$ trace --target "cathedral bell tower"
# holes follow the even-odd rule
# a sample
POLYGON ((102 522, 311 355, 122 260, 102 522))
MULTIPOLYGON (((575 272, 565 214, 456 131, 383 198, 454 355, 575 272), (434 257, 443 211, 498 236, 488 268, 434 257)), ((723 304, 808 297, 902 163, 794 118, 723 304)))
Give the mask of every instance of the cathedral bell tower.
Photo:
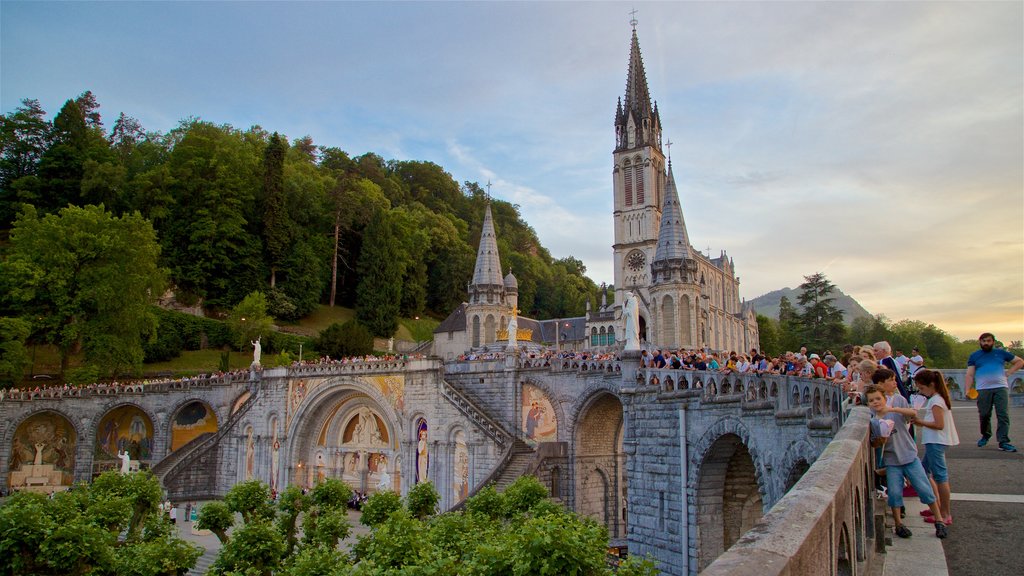
POLYGON ((644 307, 649 299, 649 287, 652 281, 650 265, 654 258, 658 238, 666 176, 665 156, 662 151, 662 129, 657 104, 652 104, 640 51, 634 19, 624 101, 620 97, 615 114, 615 141, 613 178, 614 200, 614 262, 615 306, 622 306, 625 290, 636 290, 644 307))

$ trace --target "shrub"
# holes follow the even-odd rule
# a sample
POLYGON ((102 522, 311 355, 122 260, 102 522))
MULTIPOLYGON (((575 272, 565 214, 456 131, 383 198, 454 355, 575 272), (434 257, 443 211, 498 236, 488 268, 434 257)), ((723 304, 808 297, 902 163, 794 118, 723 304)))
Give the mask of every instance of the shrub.
POLYGON ((339 358, 349 356, 358 356, 373 353, 373 338, 368 329, 354 319, 342 324, 336 323, 323 330, 320 334, 315 346, 320 354, 339 358))

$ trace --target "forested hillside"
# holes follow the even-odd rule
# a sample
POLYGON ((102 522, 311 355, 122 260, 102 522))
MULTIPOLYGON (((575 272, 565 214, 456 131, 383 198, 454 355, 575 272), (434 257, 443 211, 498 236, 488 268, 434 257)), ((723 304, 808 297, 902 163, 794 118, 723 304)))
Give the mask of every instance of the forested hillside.
MULTIPOLYGON (((63 212, 68 207, 103 207, 86 218, 94 223, 131 221, 120 228, 145 236, 137 227, 151 227, 156 249, 156 280, 184 303, 200 303, 210 313, 226 312, 255 290, 266 294, 270 313, 280 321, 301 318, 320 304, 354 307, 360 320, 378 336, 390 336, 400 316, 445 316, 466 297, 487 197, 477 182, 457 183, 442 167, 429 162, 387 160, 371 152, 354 154, 300 137, 292 140, 258 126, 242 129, 189 117, 167 134, 149 131, 123 112, 109 123, 91 91, 67 101, 52 118, 32 99, 0 118, 0 226, 4 264, 0 302, 0 317, 28 322, 29 339, 82 341, 73 313, 42 337, 42 317, 66 303, 47 301, 46 287, 38 283, 44 267, 67 266, 70 270, 93 257, 75 248, 62 258, 44 258, 56 248, 30 244, 30 235, 45 222, 62 231, 72 218, 63 212)), ((544 318, 582 314, 588 298, 598 290, 576 258, 554 259, 519 215, 518 207, 500 200, 491 201, 504 273, 511 268, 519 279, 519 305, 523 314, 544 318)), ((98 230, 87 226, 69 231, 67 241, 76 246, 98 230)), ((90 297, 70 298, 88 309, 90 297)), ((20 334, 26 327, 20 324, 10 332, 20 334)))

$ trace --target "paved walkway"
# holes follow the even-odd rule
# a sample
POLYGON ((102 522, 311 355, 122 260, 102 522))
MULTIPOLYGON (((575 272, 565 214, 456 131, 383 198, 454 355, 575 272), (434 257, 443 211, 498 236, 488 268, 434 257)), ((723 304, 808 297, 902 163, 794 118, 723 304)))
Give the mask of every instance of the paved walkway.
MULTIPOLYGON (((917 498, 905 498, 908 515, 907 524, 914 534, 909 540, 892 536, 893 544, 888 548, 882 573, 886 576, 973 576, 983 574, 987 576, 1017 576, 1024 565, 1024 545, 1020 537, 1024 532, 1024 454, 1000 452, 993 438, 987 447, 977 448, 976 442, 980 436, 976 406, 971 402, 954 402, 954 418, 962 444, 947 450, 947 457, 952 491, 951 506, 953 521, 947 540, 935 539, 933 525, 925 523, 919 513, 924 507, 917 498)), ((1024 446, 1024 407, 1010 407, 1011 421, 1010 436, 1017 439, 1017 446, 1024 446)))

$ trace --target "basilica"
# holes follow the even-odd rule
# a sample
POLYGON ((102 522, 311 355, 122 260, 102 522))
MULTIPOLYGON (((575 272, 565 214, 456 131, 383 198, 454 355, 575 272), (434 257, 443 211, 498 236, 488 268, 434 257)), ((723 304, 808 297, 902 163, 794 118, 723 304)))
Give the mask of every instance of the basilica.
POLYGON ((468 298, 439 325, 434 334, 434 354, 449 360, 469 351, 494 351, 514 342, 521 348, 544 345, 579 351, 607 352, 621 350, 624 340, 621 317, 626 294, 632 291, 639 302, 639 338, 646 348, 697 349, 716 351, 747 351, 758 347, 759 335, 754 308, 739 299, 739 280, 732 260, 724 251, 714 259, 691 246, 670 158, 663 153, 663 131, 657 104, 652 102, 635 27, 632 35, 624 99, 620 97, 615 110, 612 180, 614 234, 612 253, 614 264, 614 303, 603 300, 595 311, 589 306, 584 317, 539 320, 518 316, 518 283, 511 271, 503 276, 490 207, 486 210, 473 278, 468 287, 468 298), (514 319, 516 334, 510 338, 508 325, 514 319))

